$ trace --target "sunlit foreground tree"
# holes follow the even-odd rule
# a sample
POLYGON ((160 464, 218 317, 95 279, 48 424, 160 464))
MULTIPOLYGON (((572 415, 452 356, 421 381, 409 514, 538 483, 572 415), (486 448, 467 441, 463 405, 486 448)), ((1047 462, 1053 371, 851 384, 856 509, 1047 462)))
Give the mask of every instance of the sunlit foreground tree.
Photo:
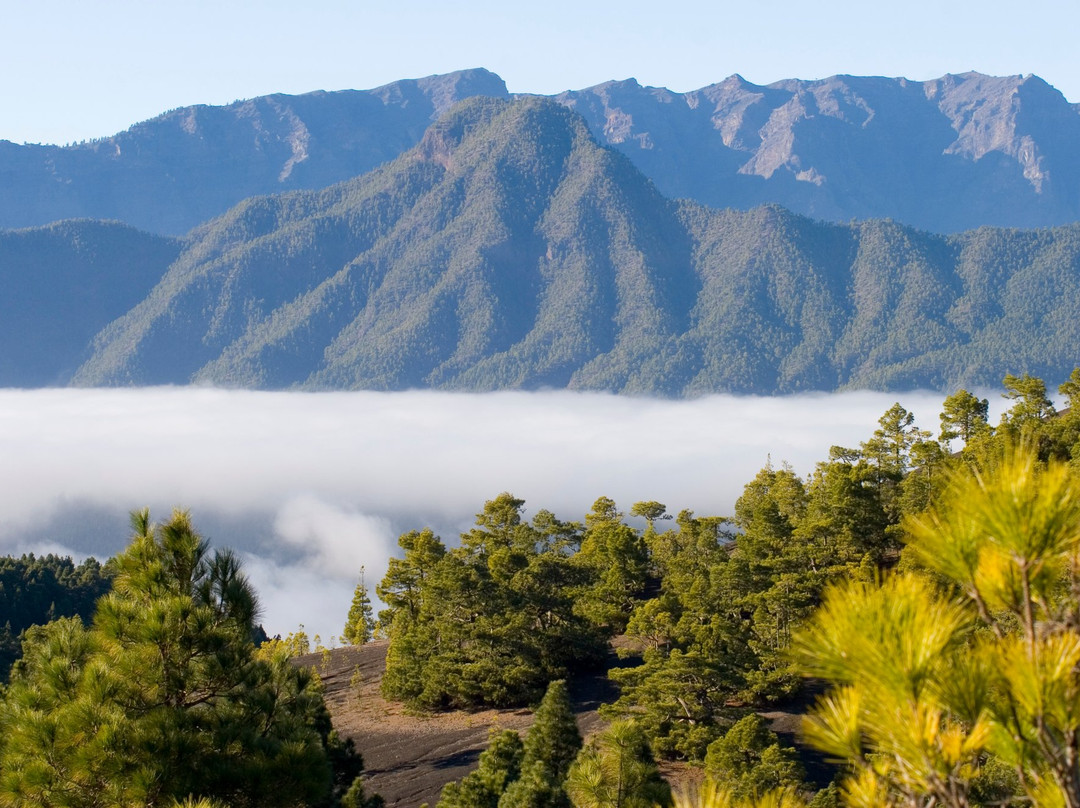
POLYGON ((808 718, 807 734, 813 744, 851 766, 842 794, 848 806, 949 806, 1029 804, 1051 808, 1080 807, 1080 486, 1065 465, 1040 466, 1029 451, 1017 450, 985 477, 971 472, 957 478, 936 508, 907 524, 919 560, 932 574, 905 573, 881 584, 849 583, 833 588, 809 628, 798 637, 796 650, 809 674, 828 678, 837 685, 808 718))
POLYGON ((645 734, 639 725, 630 720, 621 720, 613 723, 581 750, 567 774, 566 790, 575 808, 664 808, 671 804, 670 789, 660 774, 645 734))
POLYGON ((230 552, 210 552, 185 513, 175 512, 167 523, 154 526, 145 511, 133 515, 134 536, 128 550, 118 557, 113 592, 100 601, 90 630, 77 619, 61 620, 31 631, 0 707, 0 806, 168 806, 179 800, 204 798, 232 806, 286 806, 323 803, 331 798, 332 776, 328 760, 329 720, 320 692, 309 671, 294 667, 283 653, 267 661, 256 659, 251 638, 257 607, 254 593, 230 552))
POLYGON ((788 788, 772 790, 759 797, 737 797, 731 790, 712 782, 707 782, 700 790, 676 796, 674 802, 674 808, 807 808, 807 804, 795 789, 788 788))

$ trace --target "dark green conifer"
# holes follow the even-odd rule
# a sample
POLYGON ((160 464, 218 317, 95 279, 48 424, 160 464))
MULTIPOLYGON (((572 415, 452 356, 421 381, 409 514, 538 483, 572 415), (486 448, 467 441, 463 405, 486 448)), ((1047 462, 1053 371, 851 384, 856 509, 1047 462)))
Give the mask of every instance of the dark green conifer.
POLYGON ((959 437, 966 445, 978 432, 988 428, 987 422, 989 403, 987 399, 979 399, 967 390, 961 389, 945 399, 940 417, 941 428, 939 436, 939 440, 946 444, 959 437))
POLYGON ((534 718, 534 722, 525 739, 521 778, 510 785, 499 801, 498 808, 569 808, 570 803, 563 786, 568 771, 582 746, 582 740, 571 705, 564 680, 556 680, 550 684, 534 718))
POLYGON ((509 785, 520 777, 524 751, 521 739, 517 732, 510 730, 499 732, 492 730, 489 746, 481 755, 477 769, 458 782, 451 783, 444 787, 437 808, 498 808, 500 798, 509 785))
POLYGON ((728 788, 736 799, 747 799, 774 789, 789 787, 796 788, 803 786, 804 772, 793 748, 781 747, 778 739, 760 716, 752 713, 739 720, 724 735, 709 745, 705 763, 706 774, 715 782, 728 788))
POLYGON ((499 800, 498 808, 572 808, 572 804, 561 783, 554 782, 542 762, 538 761, 531 765, 524 766, 520 777, 510 785, 499 800))
POLYGON ((256 660, 251 639, 258 602, 232 553, 211 552, 184 512, 175 512, 168 522, 154 526, 145 511, 133 514, 134 539, 117 561, 113 591, 99 602, 91 630, 84 629, 79 619, 64 619, 28 632, 23 657, 0 706, 0 803, 28 806, 79 805, 121 805, 166 806, 186 797, 215 799, 236 808, 314 804, 330 795, 332 781, 326 746, 331 728, 321 693, 310 672, 293 666, 284 654, 256 660))
POLYGON ((351 606, 343 632, 343 640, 355 645, 361 645, 371 641, 374 631, 374 623, 372 605, 364 580, 364 569, 362 566, 360 579, 355 590, 351 606))
POLYGON ((591 572, 593 583, 578 600, 577 610, 598 625, 608 626, 615 634, 625 629, 630 613, 644 591, 648 569, 648 549, 642 536, 622 521, 623 516, 610 498, 601 497, 594 503, 592 512, 585 516, 586 529, 576 561, 591 572))
POLYGON ((524 765, 530 765, 537 762, 542 763, 546 771, 557 781, 563 780, 582 746, 582 739, 570 701, 565 680, 551 682, 542 701, 536 712, 534 722, 527 735, 524 744, 524 765))
POLYGON ((505 706, 526 704, 540 696, 549 682, 600 660, 606 651, 606 633, 574 612, 574 595, 586 581, 581 568, 565 553, 577 533, 572 526, 559 523, 548 512, 540 512, 534 525, 522 520, 523 501, 505 492, 486 504, 476 520, 476 527, 461 536, 461 546, 447 551, 430 530, 405 534, 400 541, 406 558, 392 560, 387 574, 377 591, 390 608, 379 616, 382 625, 390 624, 390 644, 382 687, 385 697, 404 700, 420 708, 467 707, 482 704, 505 706))

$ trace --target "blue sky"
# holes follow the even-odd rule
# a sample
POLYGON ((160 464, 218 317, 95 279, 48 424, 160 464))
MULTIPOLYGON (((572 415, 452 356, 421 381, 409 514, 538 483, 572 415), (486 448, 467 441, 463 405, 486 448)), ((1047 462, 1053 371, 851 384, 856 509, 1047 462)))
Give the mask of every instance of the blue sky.
POLYGON ((111 134, 170 108, 198 103, 218 104, 269 93, 372 87, 394 80, 482 65, 502 75, 511 91, 551 93, 624 77, 685 92, 738 73, 758 84, 791 77, 816 78, 842 73, 930 78, 973 69, 992 74, 1037 73, 1075 102, 1080 101, 1080 64, 1074 40, 1080 25, 1078 0, 910 2, 889 4, 850 0, 729 2, 692 0, 596 2, 565 0, 525 3, 488 0, 414 0, 406 3, 330 0, 299 2, 236 0, 4 0, 0 46, 0 140, 61 143, 111 134))

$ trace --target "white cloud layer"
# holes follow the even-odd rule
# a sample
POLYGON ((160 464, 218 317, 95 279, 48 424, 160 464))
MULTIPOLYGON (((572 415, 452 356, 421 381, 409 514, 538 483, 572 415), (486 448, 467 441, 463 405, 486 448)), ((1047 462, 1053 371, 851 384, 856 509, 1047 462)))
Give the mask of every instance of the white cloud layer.
POLYGON ((192 388, 153 388, 129 390, 0 390, 0 553, 51 550, 106 556, 120 549, 127 538, 126 511, 148 505, 159 517, 175 506, 190 508, 195 522, 216 544, 238 547, 261 594, 267 631, 286 633, 301 623, 324 638, 339 634, 361 565, 372 593, 400 532, 430 524, 451 543, 487 500, 505 490, 525 499, 529 514, 545 507, 565 519, 580 519, 597 496, 610 496, 625 510, 643 498, 662 501, 674 512, 686 507, 702 514, 730 513, 743 487, 768 460, 791 463, 799 474, 807 474, 833 444, 856 445, 870 436, 881 414, 896 400, 915 413, 921 428, 937 431, 941 395, 934 393, 883 394, 862 392, 769 398, 720 396, 678 401, 561 392, 469 394, 436 393, 271 393, 192 388))

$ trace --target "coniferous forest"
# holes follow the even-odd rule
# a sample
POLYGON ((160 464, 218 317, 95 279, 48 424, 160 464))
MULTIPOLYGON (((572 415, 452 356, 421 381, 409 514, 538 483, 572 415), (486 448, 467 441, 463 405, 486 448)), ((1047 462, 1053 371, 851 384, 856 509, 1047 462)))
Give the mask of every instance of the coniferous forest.
MULTIPOLYGON (((1005 377, 1009 408, 997 425, 988 423, 988 401, 963 390, 945 398, 937 434, 915 428, 914 415, 897 402, 859 446, 834 446, 807 477, 771 462, 747 483, 732 515, 670 514, 664 502, 644 501, 621 507, 602 495, 580 521, 564 521, 542 507, 526 520, 523 501, 505 492, 483 505, 473 528, 450 543, 423 527, 405 533, 376 592, 385 607, 375 618, 362 580, 345 629, 356 644, 377 634, 389 639, 382 693, 421 715, 494 706, 535 709, 531 730, 494 732, 473 773, 444 787, 438 806, 835 806, 1078 805, 1080 617, 1080 368, 1058 388, 1068 406, 1056 412, 1044 381, 1027 375, 1005 377), (616 695, 600 709, 605 728, 583 739, 569 702, 567 683, 589 671, 606 671, 616 695), (772 732, 761 714, 809 690, 816 693, 795 749, 772 732), (832 780, 807 774, 808 749, 825 755, 832 780)), ((155 524, 146 511, 133 513, 129 548, 104 565, 27 557, 5 561, 3 591, 23 648, 0 703, 0 803, 14 805, 172 805, 192 798, 219 805, 380 805, 382 799, 364 791, 362 738, 344 739, 334 732, 316 666, 295 656, 308 650, 306 640, 259 637, 257 597, 233 554, 209 547, 185 512, 155 524)))

